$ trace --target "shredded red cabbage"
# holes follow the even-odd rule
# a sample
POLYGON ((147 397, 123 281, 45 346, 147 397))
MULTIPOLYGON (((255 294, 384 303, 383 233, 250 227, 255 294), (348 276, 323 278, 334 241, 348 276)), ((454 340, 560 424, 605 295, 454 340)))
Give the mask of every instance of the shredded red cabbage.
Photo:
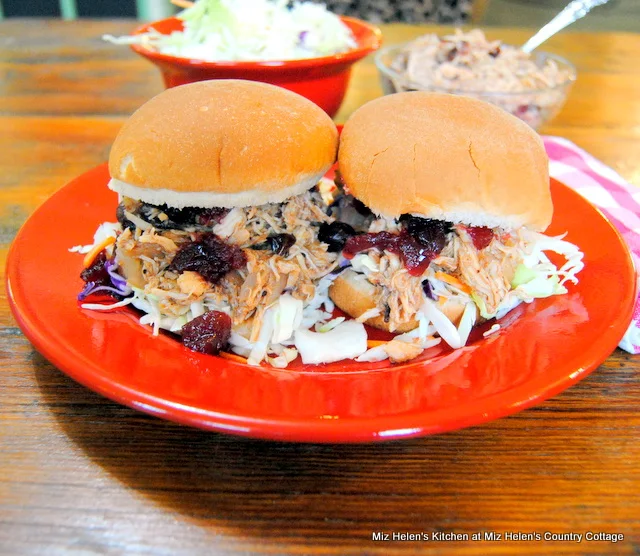
POLYGON ((82 271, 81 277, 86 283, 84 289, 78 294, 77 301, 82 301, 89 296, 99 292, 104 292, 118 299, 126 297, 132 293, 132 288, 128 286, 126 280, 116 272, 117 264, 112 260, 107 258, 105 251, 103 249, 96 257, 90 266, 82 271))

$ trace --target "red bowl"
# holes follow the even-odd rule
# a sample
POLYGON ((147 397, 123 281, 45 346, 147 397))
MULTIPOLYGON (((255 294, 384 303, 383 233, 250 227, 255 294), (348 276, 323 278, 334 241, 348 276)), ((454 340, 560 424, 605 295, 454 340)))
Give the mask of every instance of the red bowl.
MULTIPOLYGON (((356 39, 358 46, 346 52, 315 58, 279 61, 229 61, 211 62, 163 54, 139 45, 131 45, 132 50, 159 66, 167 88, 193 82, 214 79, 243 79, 270 83, 295 92, 309 99, 321 107, 332 117, 336 114, 345 96, 353 64, 381 46, 381 31, 376 27, 354 18, 341 17, 342 21, 350 28, 356 39)), ((134 30, 133 35, 146 33, 152 28, 162 34, 169 34, 183 29, 183 22, 175 16, 144 25, 134 30)))

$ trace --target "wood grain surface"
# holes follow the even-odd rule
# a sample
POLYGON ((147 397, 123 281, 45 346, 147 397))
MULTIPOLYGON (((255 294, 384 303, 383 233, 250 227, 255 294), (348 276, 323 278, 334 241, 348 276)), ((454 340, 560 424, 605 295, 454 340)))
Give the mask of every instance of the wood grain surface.
MULTIPOLYGON (((640 360, 617 349, 598 370, 576 386, 537 407, 489 424, 434 437, 375 445, 309 445, 263 442, 199 431, 156 419, 110 402, 70 380, 35 351, 10 316, 4 288, 0 291, 0 554, 479 554, 640 554, 640 360), (625 535, 621 542, 421 541, 372 541, 372 532, 474 533, 482 531, 556 533, 608 532, 625 535)), ((134 21, 80 21, 74 22, 13 20, 0 23, 0 272, 4 272, 8 246, 25 218, 49 195, 77 175, 107 159, 110 143, 128 115, 163 87, 156 69, 124 48, 101 42, 102 33, 127 33, 134 21)), ((568 57, 578 66, 579 78, 566 108, 543 132, 568 137, 608 164, 637 186, 640 180, 640 66, 633 61, 640 49, 639 35, 567 33, 550 41, 548 49, 568 57)), ((368 59, 356 67, 348 96, 337 118, 341 122, 360 104, 381 94, 373 64, 368 59)), ((432 28, 390 25, 383 28, 387 44, 412 38, 432 28)), ((527 30, 491 30, 489 34, 517 44, 525 41, 527 30)))

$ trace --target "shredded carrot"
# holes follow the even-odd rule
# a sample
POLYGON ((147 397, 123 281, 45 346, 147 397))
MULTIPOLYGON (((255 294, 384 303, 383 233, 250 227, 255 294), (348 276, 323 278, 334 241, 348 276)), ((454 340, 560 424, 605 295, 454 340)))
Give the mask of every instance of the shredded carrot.
POLYGON ((92 264, 94 260, 101 251, 111 244, 115 243, 116 239, 114 236, 109 236, 90 250, 85 256, 83 260, 83 267, 88 268, 92 264))
POLYGON ((465 284, 455 277, 440 271, 435 272, 435 277, 440 280, 445 282, 455 287, 468 294, 470 294, 472 290, 469 286, 465 284))
POLYGON ((388 343, 387 341, 367 340, 367 348, 369 349, 383 345, 388 343))
POLYGON ((245 364, 247 363, 247 359, 239 355, 227 352, 221 351, 218 355, 222 358, 240 363, 244 363, 245 364))
POLYGON ((188 8, 192 7, 194 4, 194 2, 187 0, 171 0, 172 4, 185 9, 188 8))

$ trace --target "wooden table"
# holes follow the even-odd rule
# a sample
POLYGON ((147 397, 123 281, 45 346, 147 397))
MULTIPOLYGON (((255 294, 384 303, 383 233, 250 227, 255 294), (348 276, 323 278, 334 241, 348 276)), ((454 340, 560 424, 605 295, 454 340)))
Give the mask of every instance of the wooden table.
MULTIPOLYGON (((635 554, 640 553, 640 359, 616 350, 598 370, 572 389, 533 409, 481 426, 434 437, 374 445, 301 445, 255 441, 195 430, 162 421, 115 404, 74 383, 39 355, 24 337, 8 311, 4 289, 0 309, 0 554, 286 554, 496 553, 635 554), (374 531, 475 533, 479 531, 579 533, 603 531, 625 535, 621 543, 597 542, 373 542, 374 531)), ((103 32, 126 33, 133 21, 88 22, 6 21, 0 24, 0 264, 3 270, 9 244, 23 221, 41 202, 70 179, 107 159, 110 144, 127 115, 163 87, 156 69, 124 49, 100 41, 103 32)), ((563 113, 543 131, 567 137, 593 153, 636 185, 640 183, 640 65, 632 63, 640 48, 638 34, 566 34, 549 42, 549 48, 570 58, 578 65, 580 78, 563 113)), ((337 120, 343 121, 358 105, 381 94, 373 65, 369 59, 356 67, 353 83, 337 120)), ((387 44, 413 37, 427 29, 394 25, 383 28, 387 44)), ((496 29, 491 34, 519 44, 527 36, 526 31, 496 29)))

